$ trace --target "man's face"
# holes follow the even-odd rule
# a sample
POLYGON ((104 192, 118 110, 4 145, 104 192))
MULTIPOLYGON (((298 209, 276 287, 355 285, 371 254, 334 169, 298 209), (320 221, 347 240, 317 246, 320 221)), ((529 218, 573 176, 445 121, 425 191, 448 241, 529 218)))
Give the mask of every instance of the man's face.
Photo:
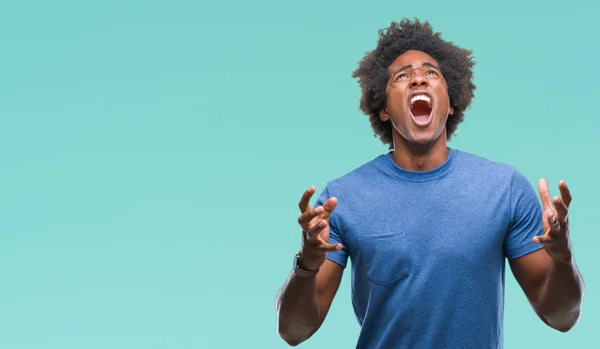
POLYGON ((396 59, 388 68, 390 78, 386 87, 387 101, 386 108, 380 112, 380 118, 384 121, 390 120, 396 131, 409 142, 424 145, 434 143, 445 130, 445 125, 448 115, 454 113, 450 105, 446 82, 440 70, 437 62, 430 56, 420 51, 408 51, 396 59))

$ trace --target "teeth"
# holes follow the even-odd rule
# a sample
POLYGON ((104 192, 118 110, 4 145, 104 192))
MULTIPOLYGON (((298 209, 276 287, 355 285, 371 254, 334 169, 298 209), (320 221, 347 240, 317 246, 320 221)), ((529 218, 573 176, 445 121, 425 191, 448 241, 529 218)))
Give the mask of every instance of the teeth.
POLYGON ((431 102, 429 96, 421 94, 417 95, 416 95, 411 98, 410 102, 411 106, 415 101, 419 100, 423 100, 427 102, 428 102, 429 105, 431 105, 431 102))

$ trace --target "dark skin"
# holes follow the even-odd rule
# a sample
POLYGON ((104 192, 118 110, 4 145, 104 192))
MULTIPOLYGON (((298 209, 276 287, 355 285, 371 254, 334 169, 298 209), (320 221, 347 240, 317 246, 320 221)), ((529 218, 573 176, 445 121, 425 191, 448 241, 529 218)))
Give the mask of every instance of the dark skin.
POLYGON ((541 178, 538 182, 538 189, 544 209, 543 227, 545 235, 533 239, 533 241, 544 245, 544 249, 538 251, 517 259, 509 260, 509 264, 514 275, 523 290, 536 313, 547 325, 562 332, 567 332, 576 324, 580 316, 584 289, 583 280, 575 264, 571 246, 568 215, 568 209, 572 199, 570 192, 564 181, 559 181, 559 189, 561 197, 556 196, 551 200, 547 181, 541 178))
POLYGON ((447 91, 447 84, 440 70, 437 62, 430 56, 418 51, 409 51, 396 59, 390 66, 388 70, 390 78, 386 87, 387 105, 380 113, 381 120, 390 121, 396 132, 393 132, 394 150, 394 161, 402 168, 415 171, 425 171, 440 166, 448 157, 445 125, 447 117, 453 113, 447 91), (411 113, 409 100, 413 94, 425 93, 429 95, 432 106, 431 117, 426 124, 417 124, 411 113))
MULTIPOLYGON (((436 61, 428 55, 419 51, 408 51, 396 59, 389 67, 389 79, 386 87, 387 105, 380 112, 380 118, 391 123, 394 127, 393 138, 394 144, 393 159, 398 166, 412 171, 425 171, 440 166, 447 160, 448 155, 445 125, 447 117, 453 113, 447 90, 447 85, 436 61), (416 117, 411 113, 410 98, 419 93, 426 93, 432 103, 430 117, 416 117)), ((534 238, 534 242, 543 244, 543 249, 509 261, 512 272, 538 316, 550 327, 563 332, 570 330, 579 319, 583 295, 583 280, 575 265, 569 235, 568 209, 572 199, 564 180, 559 183, 560 197, 554 197, 551 201, 547 181, 542 179, 537 183, 544 210, 543 228, 546 235, 534 238)), ((312 186, 303 195, 299 203, 301 213, 298 222, 302 230, 301 265, 304 269, 321 269, 317 276, 301 277, 292 273, 277 295, 278 332, 287 343, 294 346, 306 341, 319 329, 325 319, 342 279, 343 270, 341 266, 326 259, 326 253, 342 249, 340 244, 329 244, 329 217, 337 205, 337 199, 332 197, 321 206, 311 208, 308 203, 316 190, 312 186)))
POLYGON ((337 198, 331 198, 321 206, 310 208, 309 202, 316 189, 312 186, 303 195, 299 203, 301 214, 298 220, 302 230, 301 261, 301 268, 312 270, 321 267, 317 276, 301 277, 291 273, 287 281, 283 286, 277 296, 276 303, 278 318, 278 331, 281 337, 291 346, 296 346, 311 337, 319 328, 325 319, 342 279, 343 270, 341 266, 326 259, 326 252, 340 250, 342 245, 333 245, 328 243, 329 235, 329 216, 337 204, 337 198))

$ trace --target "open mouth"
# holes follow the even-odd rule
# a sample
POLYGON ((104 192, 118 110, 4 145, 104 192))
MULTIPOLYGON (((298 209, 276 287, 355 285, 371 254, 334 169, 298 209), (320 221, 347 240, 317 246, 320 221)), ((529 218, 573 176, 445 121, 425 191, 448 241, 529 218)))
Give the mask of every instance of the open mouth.
POLYGON ((431 99, 428 95, 424 94, 418 94, 413 96, 410 100, 410 110, 413 116, 418 123, 426 123, 429 119, 432 110, 432 106, 431 99))

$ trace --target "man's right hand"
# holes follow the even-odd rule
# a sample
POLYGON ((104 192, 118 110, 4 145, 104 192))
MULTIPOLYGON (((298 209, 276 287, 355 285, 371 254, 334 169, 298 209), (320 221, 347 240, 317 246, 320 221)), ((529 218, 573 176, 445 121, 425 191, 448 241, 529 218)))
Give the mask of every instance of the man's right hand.
POLYGON ((300 253, 300 265, 303 269, 314 270, 319 269, 326 259, 326 253, 340 250, 342 248, 341 244, 328 244, 330 230, 329 225, 329 218, 331 213, 335 208, 338 200, 334 197, 328 199, 323 205, 312 208, 309 206, 309 202, 316 189, 311 186, 303 195, 299 203, 299 207, 302 214, 298 219, 303 234, 302 245, 300 253))

